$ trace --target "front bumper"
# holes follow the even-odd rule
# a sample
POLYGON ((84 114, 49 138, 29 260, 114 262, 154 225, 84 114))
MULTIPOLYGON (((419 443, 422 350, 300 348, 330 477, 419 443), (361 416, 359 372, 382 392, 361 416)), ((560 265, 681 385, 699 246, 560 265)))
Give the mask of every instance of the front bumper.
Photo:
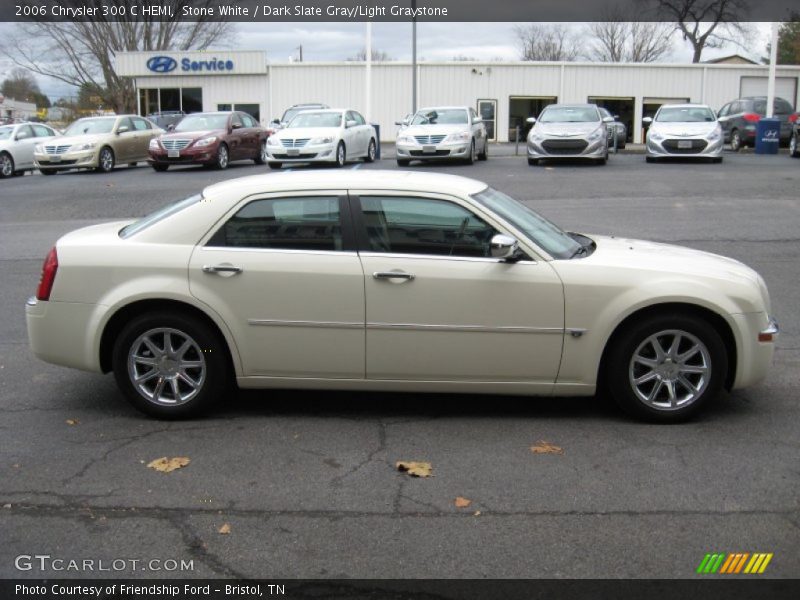
POLYGON ((189 146, 178 151, 178 156, 174 156, 170 157, 168 151, 162 147, 148 150, 149 156, 148 162, 152 164, 170 165, 191 164, 210 164, 215 163, 219 144, 215 143, 210 145, 199 147, 189 146))
POLYGON ((267 151, 268 161, 274 162, 291 163, 328 162, 336 162, 336 152, 337 144, 331 143, 326 144, 307 144, 298 148, 288 148, 284 146, 272 146, 267 143, 267 151))
POLYGON ((30 348, 37 358, 50 363, 89 371, 100 372, 99 349, 95 347, 92 332, 97 331, 97 327, 100 305, 83 303, 48 301, 40 301, 33 297, 27 301, 25 309, 27 330, 30 348))
POLYGON ((607 135, 602 135, 591 141, 583 137, 545 137, 541 139, 528 138, 527 145, 527 154, 530 159, 584 158, 591 159, 598 159, 605 158, 608 152, 607 135))
POLYGON ((99 149, 95 148, 88 150, 68 152, 60 154, 34 153, 34 163, 37 168, 54 169, 62 170, 78 168, 94 168, 98 166, 98 161, 99 149))
POLYGON ((779 328, 776 320, 765 313, 745 313, 730 315, 736 325, 737 347, 737 356, 736 375, 732 388, 737 389, 747 387, 759 382, 765 378, 770 368, 775 348, 775 343, 779 334, 779 328))
POLYGON ((724 145, 724 141, 722 136, 712 141, 703 136, 694 136, 696 137, 666 138, 658 141, 652 140, 649 136, 646 145, 646 155, 650 157, 715 158, 722 156, 724 145), (692 147, 688 148, 680 148, 679 145, 685 145, 686 142, 690 143, 692 147))
POLYGON ((469 157, 471 150, 471 141, 460 141, 458 142, 442 142, 438 144, 397 143, 395 148, 397 159, 414 160, 434 160, 457 159, 465 159, 469 157))

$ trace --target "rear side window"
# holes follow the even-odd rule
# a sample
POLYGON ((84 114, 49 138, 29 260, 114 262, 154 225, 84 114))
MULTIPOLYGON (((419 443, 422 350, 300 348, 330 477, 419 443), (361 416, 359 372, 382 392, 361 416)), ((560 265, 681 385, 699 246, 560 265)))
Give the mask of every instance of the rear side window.
POLYGON ((338 251, 343 248, 339 203, 338 197, 299 197, 256 200, 247 204, 225 223, 213 236, 207 245, 217 247, 240 247, 238 248, 338 251))
POLYGON ((177 213, 190 206, 199 202, 202 198, 202 194, 197 194, 168 205, 123 228, 118 234, 122 239, 126 239, 136 234, 158 222, 177 213))

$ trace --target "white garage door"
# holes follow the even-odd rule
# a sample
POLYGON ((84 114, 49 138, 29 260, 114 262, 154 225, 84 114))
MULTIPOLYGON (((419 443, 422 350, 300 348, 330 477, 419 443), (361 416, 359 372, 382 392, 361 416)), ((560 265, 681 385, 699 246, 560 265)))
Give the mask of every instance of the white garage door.
MULTIPOLYGON (((768 77, 756 77, 742 76, 740 84, 740 97, 757 96, 767 96, 768 77)), ((775 88, 775 95, 786 100, 794 106, 797 99, 797 77, 776 77, 775 88)))

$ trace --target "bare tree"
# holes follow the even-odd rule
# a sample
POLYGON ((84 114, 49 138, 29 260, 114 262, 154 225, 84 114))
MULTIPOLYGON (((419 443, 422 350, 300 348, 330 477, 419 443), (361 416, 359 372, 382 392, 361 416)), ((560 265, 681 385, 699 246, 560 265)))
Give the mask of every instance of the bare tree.
POLYGON ((582 47, 578 36, 570 29, 563 25, 551 25, 535 23, 524 25, 518 25, 514 27, 514 31, 520 51, 521 59, 525 61, 575 61, 582 53, 582 47))
MULTIPOLYGON (((180 20, 184 6, 203 8, 217 5, 216 0, 163 0, 160 5, 171 7, 173 17, 152 17, 140 16, 136 19, 116 20, 99 16, 90 21, 32 22, 18 24, 16 33, 0 45, 0 51, 14 63, 39 74, 49 76, 79 88, 87 85, 98 91, 104 105, 119 112, 130 112, 135 108, 136 102, 132 80, 118 76, 114 67, 116 53, 123 51, 203 50, 232 34, 232 24, 226 21, 214 21, 201 17, 194 21, 180 20)), ((61 0, 60 5, 66 7, 90 6, 98 7, 98 14, 102 15, 102 6, 110 3, 106 0, 61 0)))
MULTIPOLYGON (((393 60, 391 56, 386 52, 372 48, 371 53, 371 58, 372 62, 384 62, 393 60)), ((346 61, 362 62, 366 62, 366 48, 362 48, 356 55, 347 58, 346 61)))
POLYGON ((676 27, 681 33, 684 40, 691 43, 693 50, 693 63, 700 63, 702 52, 707 48, 718 48, 728 44, 745 47, 752 38, 752 29, 742 21, 747 15, 749 7, 748 0, 655 0, 657 9, 664 18, 674 22, 676 27))
POLYGON ((588 47, 588 58, 605 62, 655 62, 670 52, 673 32, 675 28, 673 24, 656 22, 635 22, 626 20, 626 11, 619 4, 605 10, 604 21, 591 23, 588 27, 588 33, 592 41, 588 47))

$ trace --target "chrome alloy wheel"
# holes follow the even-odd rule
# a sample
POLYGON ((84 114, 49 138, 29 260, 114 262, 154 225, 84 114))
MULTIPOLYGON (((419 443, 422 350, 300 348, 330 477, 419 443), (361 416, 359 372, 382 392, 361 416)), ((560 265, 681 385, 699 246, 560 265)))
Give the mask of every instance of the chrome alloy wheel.
POLYGON ((141 335, 131 344, 127 359, 128 375, 133 386, 144 398, 157 405, 174 406, 186 403, 199 393, 206 379, 206 363, 202 350, 195 340, 179 330, 170 328, 156 328, 147 331, 141 335))
POLYGON ((4 153, 0 155, 0 174, 4 177, 11 177, 14 172, 14 166, 13 161, 8 154, 4 153))
POLYGON ((107 148, 102 149, 99 157, 99 161, 101 169, 105 172, 109 172, 113 169, 114 165, 114 158, 112 152, 107 148))
POLYGON ((636 397, 646 405, 657 410, 673 410, 687 406, 699 398, 707 387, 711 377, 711 358, 709 350, 696 336, 681 330, 664 330, 647 337, 636 349, 629 364, 629 383, 636 397))
POLYGON ((260 146, 259 156, 260 162, 264 163, 265 162, 267 161, 268 157, 266 145, 266 142, 263 142, 260 146))

